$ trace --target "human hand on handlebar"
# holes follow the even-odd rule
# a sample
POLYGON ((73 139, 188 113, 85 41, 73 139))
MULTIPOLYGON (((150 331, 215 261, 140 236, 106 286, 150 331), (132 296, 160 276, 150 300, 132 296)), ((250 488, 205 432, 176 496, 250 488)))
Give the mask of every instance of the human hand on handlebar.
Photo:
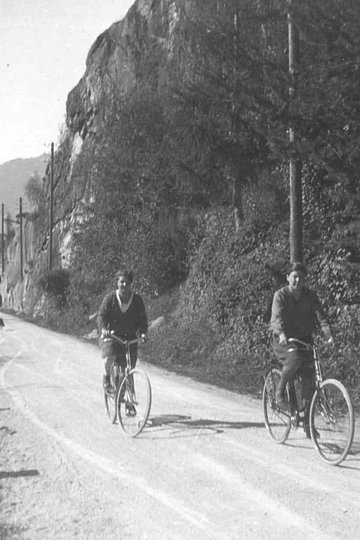
POLYGON ((111 331, 111 330, 103 328, 101 332, 101 338, 104 338, 110 336, 112 332, 111 331))
POLYGON ((279 336, 279 344, 282 345, 286 345, 287 343, 287 338, 285 334, 286 333, 281 333, 279 336))

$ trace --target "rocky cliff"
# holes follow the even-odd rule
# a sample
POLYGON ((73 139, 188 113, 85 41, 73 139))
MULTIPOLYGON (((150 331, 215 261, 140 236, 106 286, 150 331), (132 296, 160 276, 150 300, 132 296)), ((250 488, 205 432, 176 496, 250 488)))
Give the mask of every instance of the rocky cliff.
MULTIPOLYGON (((79 163, 86 163, 86 156, 95 151, 102 139, 114 95, 126 96, 136 85, 141 73, 142 58, 154 44, 161 47, 165 56, 171 57, 176 36, 182 27, 195 0, 136 0, 124 19, 115 23, 98 37, 90 49, 86 62, 86 71, 74 89, 70 91, 66 105, 66 130, 54 156, 53 185, 54 216, 52 231, 54 265, 66 267, 69 263, 72 233, 80 221, 86 219, 87 206, 92 196, 91 182, 84 181, 84 175, 80 180, 76 170, 79 163)), ((31 218, 24 221, 23 238, 23 276, 21 280, 21 264, 19 230, 7 251, 5 272, 1 279, 0 290, 4 307, 11 308, 33 314, 41 310, 42 300, 41 294, 36 292, 36 282, 42 271, 48 267, 49 224, 41 226, 31 218)), ((43 180, 49 195, 51 168, 49 164, 43 180)))

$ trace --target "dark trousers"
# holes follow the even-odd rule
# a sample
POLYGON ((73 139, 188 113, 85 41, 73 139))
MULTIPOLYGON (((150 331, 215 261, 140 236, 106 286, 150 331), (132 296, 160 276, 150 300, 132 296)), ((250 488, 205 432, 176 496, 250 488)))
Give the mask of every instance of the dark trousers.
MULTIPOLYGON (((282 368, 281 377, 278 389, 279 394, 284 394, 287 383, 292 380, 297 372, 302 378, 302 390, 303 398, 308 402, 311 398, 314 387, 315 374, 313 361, 311 352, 303 349, 300 344, 294 343, 283 345, 279 344, 279 340, 277 336, 273 336, 273 349, 276 356, 282 364, 282 368)), ((312 342, 310 337, 301 340, 310 343, 312 342)))
MULTIPOLYGON (((103 350, 104 366, 105 376, 108 377, 110 376, 110 370, 113 363, 116 362, 120 367, 122 372, 124 372, 126 364, 125 346, 121 346, 115 349, 115 350, 110 348, 103 350)), ((137 354, 138 348, 137 344, 130 345, 130 360, 132 370, 135 366, 137 361, 137 354)))

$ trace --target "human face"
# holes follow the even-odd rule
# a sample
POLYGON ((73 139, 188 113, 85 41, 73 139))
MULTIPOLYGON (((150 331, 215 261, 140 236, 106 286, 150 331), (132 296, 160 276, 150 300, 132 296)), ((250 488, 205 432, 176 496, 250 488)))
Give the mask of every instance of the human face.
POLYGON ((304 287, 305 281, 305 274, 302 272, 296 271, 292 271, 291 273, 287 275, 287 279, 289 286, 290 291, 293 292, 300 292, 303 287, 304 287))
POLYGON ((121 298, 128 299, 130 295, 131 289, 131 284, 129 280, 124 276, 119 276, 117 283, 117 287, 121 298))

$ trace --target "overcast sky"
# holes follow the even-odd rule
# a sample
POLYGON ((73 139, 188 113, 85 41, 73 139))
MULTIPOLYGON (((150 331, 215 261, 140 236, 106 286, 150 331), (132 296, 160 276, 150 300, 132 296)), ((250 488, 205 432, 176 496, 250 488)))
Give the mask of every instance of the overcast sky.
POLYGON ((114 22, 121 20, 135 0, 0 0, 0 164, 19 157, 34 157, 49 151, 51 142, 57 143, 61 126, 64 125, 67 95, 85 72, 85 63, 88 51, 98 36, 114 22))

